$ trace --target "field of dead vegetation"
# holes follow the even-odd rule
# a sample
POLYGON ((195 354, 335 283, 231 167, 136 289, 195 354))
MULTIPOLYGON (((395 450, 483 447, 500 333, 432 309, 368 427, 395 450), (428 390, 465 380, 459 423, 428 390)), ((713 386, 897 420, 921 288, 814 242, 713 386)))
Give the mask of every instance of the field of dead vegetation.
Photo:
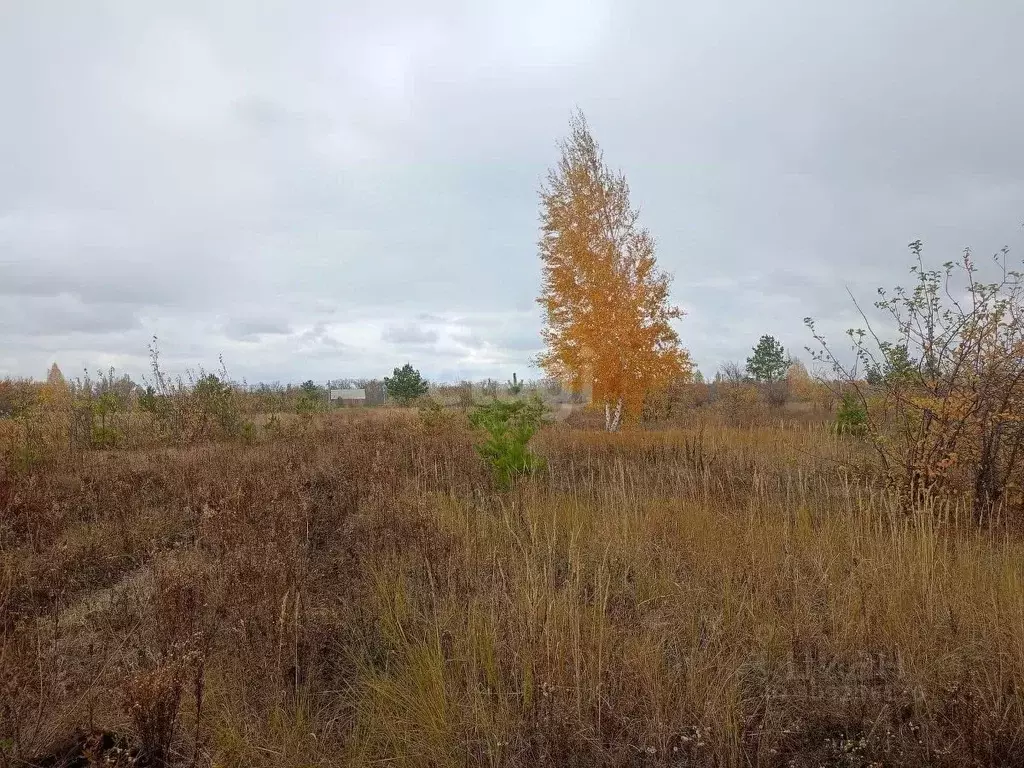
POLYGON ((475 436, 463 419, 325 417, 248 442, 206 442, 188 447, 76 452, 27 468, 0 471, 0 767, 58 765, 303 766, 979 766, 1024 764, 1024 543, 1010 520, 974 521, 954 504, 904 512, 872 480, 863 443, 806 417, 743 427, 718 420, 608 434, 589 429, 575 417, 543 428, 533 441, 547 468, 501 492, 474 449, 475 436))

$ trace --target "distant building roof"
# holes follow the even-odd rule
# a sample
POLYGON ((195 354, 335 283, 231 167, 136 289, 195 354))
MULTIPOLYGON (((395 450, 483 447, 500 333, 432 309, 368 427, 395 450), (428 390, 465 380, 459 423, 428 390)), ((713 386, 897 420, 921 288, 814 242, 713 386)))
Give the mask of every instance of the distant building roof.
POLYGON ((359 388, 361 389, 332 389, 330 392, 330 400, 366 400, 366 394, 365 389, 359 388))

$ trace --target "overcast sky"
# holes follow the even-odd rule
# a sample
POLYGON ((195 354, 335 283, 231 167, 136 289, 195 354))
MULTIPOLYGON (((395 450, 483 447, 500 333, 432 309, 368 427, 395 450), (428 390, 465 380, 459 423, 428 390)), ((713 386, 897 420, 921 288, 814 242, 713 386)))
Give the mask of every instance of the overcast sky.
POLYGON ((146 342, 156 333, 168 367, 215 366, 221 352, 233 377, 269 381, 384 375, 408 359, 431 378, 536 376, 527 363, 540 344, 537 190, 576 105, 585 112, 610 164, 625 171, 664 268, 675 274, 673 297, 689 314, 677 325, 684 343, 707 375, 726 359, 743 359, 762 333, 771 333, 796 352, 810 341, 801 319, 812 314, 834 335, 855 322, 846 287, 870 304, 877 286, 905 282, 909 241, 923 238, 927 255, 940 264, 969 244, 985 256, 1007 243, 1024 253, 1024 3, 1015 0, 701 1, 580 0, 337 2, 0 0, 0 375, 42 376, 55 359, 68 376, 113 365, 137 376, 146 370, 146 342))

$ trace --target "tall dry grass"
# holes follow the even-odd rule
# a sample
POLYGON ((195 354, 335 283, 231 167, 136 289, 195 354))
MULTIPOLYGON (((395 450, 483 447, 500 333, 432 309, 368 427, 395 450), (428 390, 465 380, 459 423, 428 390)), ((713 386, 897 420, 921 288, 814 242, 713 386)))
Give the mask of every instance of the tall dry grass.
POLYGON ((131 750, 141 761, 223 766, 846 765, 1012 765, 1024 763, 1024 589, 1024 545, 1008 520, 973 523, 965 508, 934 505, 909 516, 869 480, 863 446, 810 423, 738 427, 717 423, 609 435, 556 425, 535 438, 549 470, 500 494, 473 449, 474 436, 456 421, 345 416, 248 444, 203 444, 185 449, 89 453, 34 472, 7 473, 0 480, 0 673, 0 735, 5 765, 99 750, 131 750))

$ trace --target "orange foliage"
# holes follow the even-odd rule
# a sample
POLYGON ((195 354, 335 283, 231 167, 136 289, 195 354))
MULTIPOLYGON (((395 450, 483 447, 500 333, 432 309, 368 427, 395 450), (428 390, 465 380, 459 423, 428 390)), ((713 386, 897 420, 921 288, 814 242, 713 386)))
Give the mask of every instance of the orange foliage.
POLYGON ((786 372, 786 382, 788 391, 791 397, 798 401, 806 402, 815 400, 817 396, 817 389, 804 364, 799 361, 793 361, 786 372))
POLYGON ((656 267, 654 239, 637 224, 638 214, 630 205, 628 184, 622 174, 610 171, 581 113, 572 118, 570 136, 561 145, 562 156, 541 193, 542 231, 539 248, 543 266, 543 290, 538 302, 545 310, 546 320, 542 333, 547 349, 537 360, 547 373, 568 382, 573 391, 591 388, 593 402, 605 404, 607 429, 616 430, 622 411, 631 416, 640 414, 646 394, 667 385, 674 378, 688 379, 693 365, 670 322, 684 313, 669 302, 670 277, 656 267))

